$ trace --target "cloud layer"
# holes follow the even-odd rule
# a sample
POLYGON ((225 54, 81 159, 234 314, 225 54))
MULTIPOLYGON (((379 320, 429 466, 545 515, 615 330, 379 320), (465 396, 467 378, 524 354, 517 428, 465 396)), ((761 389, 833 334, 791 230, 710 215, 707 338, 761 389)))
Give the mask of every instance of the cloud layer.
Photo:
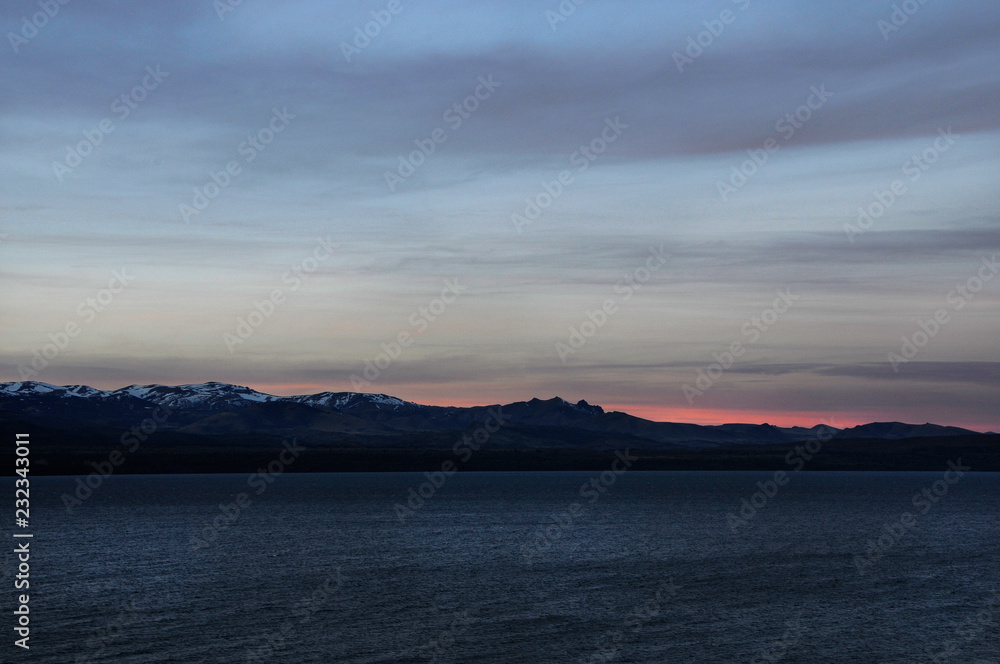
POLYGON ((555 394, 632 409, 647 416, 706 421, 735 418, 809 424, 826 413, 847 422, 898 418, 996 429, 998 279, 985 277, 1000 247, 996 173, 1000 144, 1000 16, 989 2, 929 3, 897 26, 892 3, 586 2, 564 17, 557 2, 243 2, 220 15, 213 3, 68 3, 32 33, 37 3, 7 3, 0 11, 8 49, 0 59, 3 204, 0 220, 0 273, 5 334, 0 343, 0 380, 17 380, 69 323, 80 329, 32 378, 115 387, 125 383, 224 380, 281 392, 352 388, 370 361, 385 365, 365 389, 441 403, 489 402, 555 394), (736 342, 745 351, 698 395, 687 391, 736 342), (920 334, 940 309, 948 318, 904 363, 890 361, 920 334), (775 293, 784 289, 799 298, 768 325, 775 293), (135 278, 100 302, 115 269, 135 278), (457 279, 463 291, 445 303, 444 280, 457 279), (646 260, 662 245, 666 263, 650 272, 646 260), (412 341, 390 358, 401 332, 412 341))

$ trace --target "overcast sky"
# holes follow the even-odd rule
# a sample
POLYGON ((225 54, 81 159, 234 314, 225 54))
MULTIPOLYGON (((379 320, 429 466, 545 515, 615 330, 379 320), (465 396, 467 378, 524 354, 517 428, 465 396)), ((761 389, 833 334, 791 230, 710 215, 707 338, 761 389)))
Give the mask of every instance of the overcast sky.
POLYGON ((995 278, 1000 239, 1000 14, 991 0, 927 3, 911 15, 893 14, 893 1, 586 2, 564 17, 557 2, 264 2, 69 2, 48 18, 33 1, 15 0, 0 7, 0 176, 1 378, 114 388, 133 383, 232 382, 279 394, 362 389, 426 403, 477 404, 559 395, 662 420, 841 425, 887 419, 1000 429, 1000 278, 995 278), (57 350, 67 324, 77 333, 57 350), (874 214, 859 226, 859 206, 874 214))

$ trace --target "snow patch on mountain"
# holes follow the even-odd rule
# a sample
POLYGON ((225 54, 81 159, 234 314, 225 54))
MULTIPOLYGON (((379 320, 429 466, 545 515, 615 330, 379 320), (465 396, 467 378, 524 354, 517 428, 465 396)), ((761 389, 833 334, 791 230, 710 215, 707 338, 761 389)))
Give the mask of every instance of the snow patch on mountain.
POLYGON ((319 407, 337 411, 353 409, 368 404, 373 404, 380 408, 385 407, 393 410, 405 407, 418 407, 417 405, 389 395, 348 392, 337 393, 329 392, 324 392, 319 394, 309 395, 300 395, 289 397, 274 397, 278 399, 285 400, 315 407, 319 407))
POLYGON ((126 394, 141 399, 154 402, 174 408, 215 408, 220 406, 241 407, 256 403, 280 400, 281 398, 255 391, 248 387, 216 382, 170 386, 157 384, 143 385, 131 385, 117 390, 111 394, 126 394))
POLYGON ((16 396, 25 397, 31 395, 38 395, 45 394, 57 396, 82 398, 101 397, 106 397, 109 393, 84 385, 58 386, 46 383, 34 381, 24 381, 22 382, 0 383, 0 395, 16 396))
POLYGON ((112 391, 104 391, 83 385, 58 386, 34 381, 0 383, 0 397, 16 397, 25 398, 31 396, 48 395, 52 397, 121 399, 131 397, 177 409, 239 409, 254 404, 272 402, 296 403, 336 411, 350 410, 373 404, 377 409, 396 410, 403 408, 419 408, 420 406, 389 395, 348 392, 335 393, 325 392, 317 394, 282 397, 259 392, 248 387, 216 382, 170 386, 159 384, 131 385, 112 391))

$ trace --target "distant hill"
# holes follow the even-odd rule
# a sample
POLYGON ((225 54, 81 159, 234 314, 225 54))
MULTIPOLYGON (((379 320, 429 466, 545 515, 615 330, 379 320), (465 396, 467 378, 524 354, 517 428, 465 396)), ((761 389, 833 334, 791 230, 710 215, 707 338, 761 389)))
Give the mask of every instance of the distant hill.
POLYGON ((907 438, 964 435, 976 435, 978 432, 956 427, 939 425, 927 423, 920 425, 915 425, 896 422, 874 422, 868 424, 847 428, 836 434, 836 438, 847 439, 875 438, 880 439, 900 439, 907 438))

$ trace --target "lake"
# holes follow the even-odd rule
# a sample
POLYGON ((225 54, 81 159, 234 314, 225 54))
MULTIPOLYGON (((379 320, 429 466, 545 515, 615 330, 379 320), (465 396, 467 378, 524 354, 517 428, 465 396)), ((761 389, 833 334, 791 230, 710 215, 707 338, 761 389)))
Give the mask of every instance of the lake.
MULTIPOLYGON (((942 472, 868 473, 858 472, 672 472, 458 473, 450 476, 415 473, 288 474, 266 481, 239 475, 112 476, 69 513, 60 496, 74 490, 76 478, 32 477, 31 653, 6 645, 15 661, 52 662, 346 662, 530 663, 559 662, 930 662, 996 662, 1000 647, 1000 473, 942 472)), ((2 560, 5 583, 11 583, 16 561, 10 553, 2 560)))

